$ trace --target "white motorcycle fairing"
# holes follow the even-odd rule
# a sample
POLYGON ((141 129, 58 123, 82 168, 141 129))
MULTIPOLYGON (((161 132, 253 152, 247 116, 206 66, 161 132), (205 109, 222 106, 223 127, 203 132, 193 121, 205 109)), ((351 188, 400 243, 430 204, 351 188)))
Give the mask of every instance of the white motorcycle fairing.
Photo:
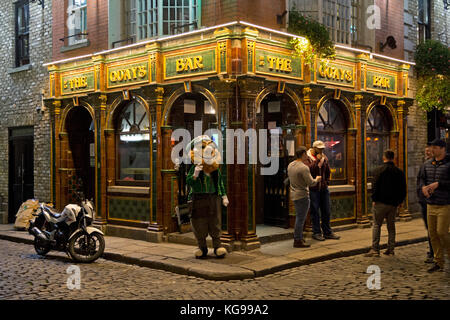
MULTIPOLYGON (((90 226, 88 226, 87 228, 86 226, 86 231, 88 234, 92 234, 93 232, 97 232, 103 235, 105 234, 100 230, 94 227, 90 226)), ((71 238, 80 231, 82 231, 82 229, 80 228, 78 229, 74 232, 72 234, 69 238, 69 242, 71 238)))

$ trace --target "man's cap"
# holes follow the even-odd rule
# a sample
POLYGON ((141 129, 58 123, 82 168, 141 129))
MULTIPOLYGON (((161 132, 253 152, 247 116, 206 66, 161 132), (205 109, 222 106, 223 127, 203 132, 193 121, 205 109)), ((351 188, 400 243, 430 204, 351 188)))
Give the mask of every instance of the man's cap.
POLYGON ((323 141, 318 140, 313 143, 313 148, 324 149, 325 149, 325 145, 323 141))
POLYGON ((445 148, 446 146, 446 142, 444 140, 440 139, 436 139, 434 140, 429 144, 432 146, 438 146, 442 148, 445 148))

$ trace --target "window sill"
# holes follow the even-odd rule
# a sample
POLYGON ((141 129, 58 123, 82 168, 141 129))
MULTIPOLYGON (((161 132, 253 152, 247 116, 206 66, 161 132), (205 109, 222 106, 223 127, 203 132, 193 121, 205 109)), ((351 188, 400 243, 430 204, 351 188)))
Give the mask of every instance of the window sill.
POLYGON ((16 73, 24 71, 31 70, 32 67, 31 64, 27 64, 22 66, 13 68, 8 68, 7 72, 10 74, 16 73))
POLYGON ((137 195, 149 195, 150 193, 150 188, 148 187, 137 187, 119 186, 109 186, 107 189, 108 193, 115 193, 137 195))
POLYGON ((349 192, 354 192, 355 190, 355 186, 353 185, 333 185, 328 187, 331 194, 332 193, 349 192))
POLYGON ((90 44, 89 40, 84 40, 86 41, 76 43, 76 44, 61 47, 60 52, 62 53, 67 52, 73 50, 80 49, 78 48, 88 47, 90 44))

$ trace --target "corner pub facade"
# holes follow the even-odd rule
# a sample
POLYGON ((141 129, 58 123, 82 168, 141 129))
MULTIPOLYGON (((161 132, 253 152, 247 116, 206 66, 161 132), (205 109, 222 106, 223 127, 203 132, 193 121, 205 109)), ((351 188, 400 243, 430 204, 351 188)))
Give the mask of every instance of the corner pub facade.
MULTIPOLYGON (((194 121, 201 121, 203 130, 218 129, 226 140, 226 129, 275 129, 280 131, 279 169, 277 175, 260 176, 261 164, 248 164, 248 156, 245 164, 221 165, 230 202, 228 208, 222 208, 222 241, 231 248, 248 250, 259 247, 258 226, 262 224, 281 227, 294 227, 295 211, 283 181, 287 174, 287 164, 293 160, 294 150, 301 145, 311 147, 313 140, 324 140, 331 168, 331 197, 332 225, 355 224, 362 227, 369 225, 372 170, 381 163, 382 151, 389 147, 396 152, 396 164, 407 173, 406 115, 414 100, 407 98, 408 62, 337 45, 337 57, 324 68, 317 60, 312 68, 294 55, 289 42, 289 34, 242 22, 234 22, 226 24, 83 56, 48 63, 50 86, 45 102, 51 113, 52 142, 51 147, 51 198, 59 210, 75 200, 74 190, 81 187, 87 197, 94 199, 97 215, 95 224, 111 235, 118 230, 131 230, 126 236, 154 242, 164 241, 170 233, 179 231, 175 209, 181 199, 178 188, 183 185, 171 159, 171 151, 176 142, 170 138, 174 129, 187 128, 193 137, 194 121)), ((406 219, 410 217, 406 201, 399 217, 406 219)))

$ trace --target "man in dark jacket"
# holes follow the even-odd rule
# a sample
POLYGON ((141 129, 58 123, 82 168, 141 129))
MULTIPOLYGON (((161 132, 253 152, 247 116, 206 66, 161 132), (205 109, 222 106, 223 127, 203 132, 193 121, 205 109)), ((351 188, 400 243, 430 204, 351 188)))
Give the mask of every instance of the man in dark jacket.
MULTIPOLYGON (((424 168, 424 164, 421 165, 417 178, 417 191, 418 201, 421 207, 421 212, 426 228, 428 234, 427 212, 427 204, 426 199, 424 195, 420 186, 420 177, 423 173, 424 168)), ((428 235, 429 248, 429 252, 427 254, 427 259, 424 261, 427 263, 433 263, 434 259, 434 254, 430 238, 428 235)), ((430 143, 427 143, 427 145, 425 148, 425 160, 424 162, 432 158, 432 148, 430 143)))
POLYGON ((393 162, 395 153, 391 150, 386 150, 383 155, 383 160, 384 164, 376 170, 374 175, 372 199, 373 203, 373 226, 372 249, 365 255, 370 257, 379 255, 380 248, 379 244, 380 240, 381 228, 384 219, 386 218, 387 222, 388 236, 388 249, 383 253, 386 255, 394 255, 395 241, 395 219, 398 207, 402 204, 406 196, 406 177, 402 170, 396 167, 393 162))
POLYGON ((441 271, 444 267, 444 252, 446 251, 450 258, 450 237, 448 232, 450 223, 450 156, 446 154, 446 143, 442 140, 437 139, 431 142, 433 158, 425 162, 423 171, 420 177, 420 186, 427 202, 427 217, 429 234, 434 253, 434 266, 428 270, 428 272, 441 271))

